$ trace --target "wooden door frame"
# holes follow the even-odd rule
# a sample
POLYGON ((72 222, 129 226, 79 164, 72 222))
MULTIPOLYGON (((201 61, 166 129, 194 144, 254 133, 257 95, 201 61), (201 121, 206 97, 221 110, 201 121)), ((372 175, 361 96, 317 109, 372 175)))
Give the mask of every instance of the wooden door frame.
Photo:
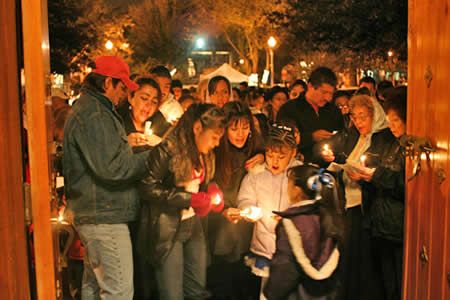
POLYGON ((50 216, 50 202, 52 197, 49 162, 49 146, 48 125, 46 114, 46 106, 51 106, 50 91, 50 70, 49 57, 48 18, 47 0, 22 0, 22 14, 23 46, 25 82, 28 137, 29 160, 30 164, 32 216, 34 228, 34 244, 37 293, 38 299, 55 299, 56 295, 55 280, 55 268, 53 243, 50 216))
POLYGON ((0 18, 1 22, 0 33, 0 59, 2 63, 0 85, 0 126, 2 130, 0 142, 0 193, 1 197, 0 206, 0 244, 2 248, 0 259, 0 299, 13 299, 24 300, 30 298, 29 276, 28 268, 24 201, 22 185, 23 180, 21 134, 19 95, 19 69, 17 53, 16 28, 16 0, 5 0, 0 2, 0 18))

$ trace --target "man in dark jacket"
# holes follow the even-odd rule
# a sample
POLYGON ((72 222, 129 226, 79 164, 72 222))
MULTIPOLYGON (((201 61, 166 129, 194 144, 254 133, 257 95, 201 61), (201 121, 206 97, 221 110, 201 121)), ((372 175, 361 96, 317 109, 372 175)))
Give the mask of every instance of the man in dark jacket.
POLYGON ((297 100, 289 101, 281 107, 276 120, 294 120, 301 135, 300 151, 304 156, 306 162, 311 162, 313 154, 312 150, 315 143, 331 137, 334 133, 333 132, 343 129, 343 119, 341 114, 335 105, 331 103, 337 80, 336 76, 331 69, 324 67, 320 67, 312 71, 308 83, 308 88, 306 92, 301 94, 297 100))
POLYGON ((65 127, 63 164, 65 172, 65 185, 68 204, 67 212, 75 227, 85 248, 82 299, 133 299, 133 267, 130 236, 127 223, 135 220, 138 210, 138 196, 134 184, 146 175, 145 157, 148 153, 134 155, 127 141, 127 137, 120 117, 114 108, 127 90, 135 90, 139 87, 129 79, 129 67, 123 60, 114 56, 105 56, 95 59, 95 69, 85 78, 81 96, 73 108, 73 113, 69 118, 65 127))

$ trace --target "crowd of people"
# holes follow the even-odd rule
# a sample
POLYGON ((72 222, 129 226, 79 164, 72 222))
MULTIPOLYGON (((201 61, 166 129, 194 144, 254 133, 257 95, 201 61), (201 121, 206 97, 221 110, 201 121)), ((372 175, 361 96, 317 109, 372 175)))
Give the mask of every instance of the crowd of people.
POLYGON ((287 87, 274 86, 266 90, 248 87, 245 82, 234 88, 225 76, 215 76, 195 91, 184 89, 180 80, 173 80, 167 68, 158 65, 144 74, 131 74, 128 65, 118 56, 97 57, 93 71, 84 79, 81 95, 72 106, 55 109, 55 138, 62 142, 66 206, 65 216, 74 226, 84 248, 84 270, 81 292, 82 299, 324 299, 401 299, 404 193, 404 155, 399 141, 406 129, 406 89, 368 77, 362 79, 359 89, 353 93, 337 90, 336 74, 328 67, 319 67, 312 71, 307 82, 298 79, 287 87))

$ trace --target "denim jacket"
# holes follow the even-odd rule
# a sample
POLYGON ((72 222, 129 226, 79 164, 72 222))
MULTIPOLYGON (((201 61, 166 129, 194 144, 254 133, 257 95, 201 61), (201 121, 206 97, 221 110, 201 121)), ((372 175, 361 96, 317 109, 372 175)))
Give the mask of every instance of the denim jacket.
POLYGON ((127 141, 127 137, 120 117, 117 113, 111 101, 100 93, 87 89, 83 89, 82 95, 73 107, 73 114, 69 117, 65 126, 63 160, 65 183, 65 189, 68 205, 68 216, 76 224, 104 224, 125 223, 136 219, 138 211, 139 199, 135 184, 144 177, 147 172, 145 161, 148 151, 134 155, 127 141))

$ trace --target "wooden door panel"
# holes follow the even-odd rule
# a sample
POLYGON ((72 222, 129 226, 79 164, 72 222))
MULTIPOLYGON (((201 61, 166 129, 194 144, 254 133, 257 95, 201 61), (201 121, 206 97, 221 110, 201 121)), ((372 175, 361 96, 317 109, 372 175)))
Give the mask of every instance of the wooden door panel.
MULTIPOLYGON (((450 299, 447 274, 450 270, 450 243, 449 178, 441 183, 438 172, 444 171, 450 177, 450 166, 448 158, 448 151, 450 131, 449 119, 450 113, 450 95, 449 91, 450 65, 450 38, 449 1, 443 0, 432 1, 424 0, 410 0, 409 4, 408 69, 408 119, 407 132, 412 135, 429 138, 433 145, 437 146, 437 152, 431 154, 429 158, 422 158, 422 170, 416 178, 407 184, 407 191, 405 227, 406 231, 405 236, 404 299, 432 300, 437 299, 450 299), (423 246, 426 250, 428 262, 422 262, 419 258, 423 246)), ((413 164, 407 160, 407 174, 411 174, 413 164)))

